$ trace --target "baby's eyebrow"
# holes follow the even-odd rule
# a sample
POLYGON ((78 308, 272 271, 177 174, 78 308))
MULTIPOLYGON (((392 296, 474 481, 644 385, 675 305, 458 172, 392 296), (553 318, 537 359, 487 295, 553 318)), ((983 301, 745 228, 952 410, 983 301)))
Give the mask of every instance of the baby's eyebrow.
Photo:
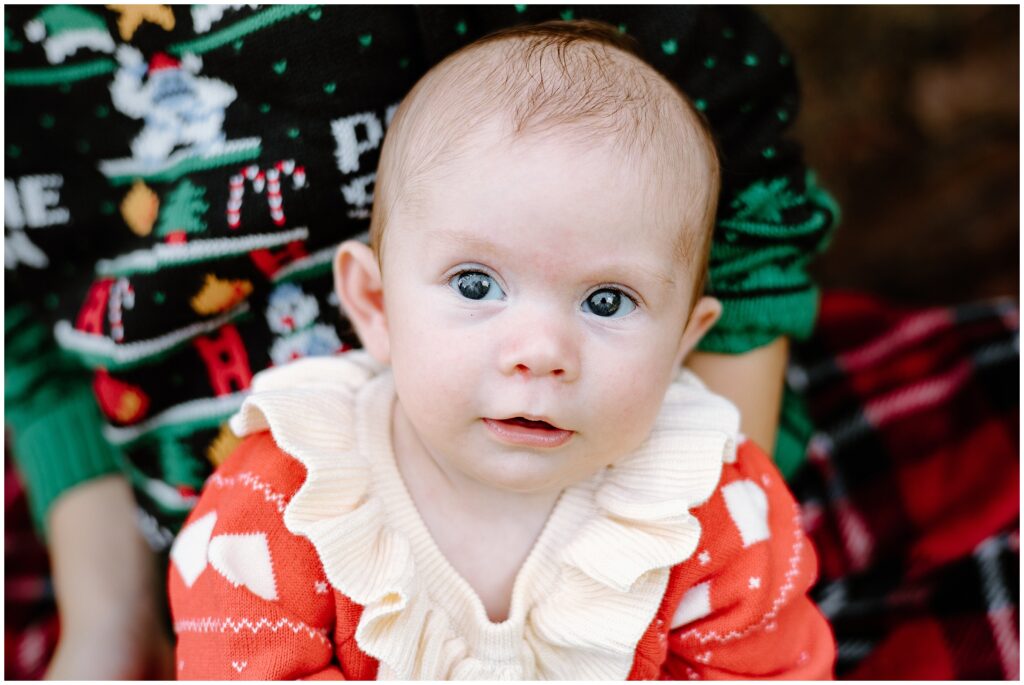
POLYGON ((651 269, 647 271, 653 276, 666 285, 670 287, 675 287, 675 279, 671 275, 667 274, 655 269, 651 269))
POLYGON ((484 237, 474 235, 465 231, 449 228, 430 228, 425 231, 438 239, 471 246, 475 249, 480 249, 493 253, 497 251, 497 247, 491 241, 484 237))

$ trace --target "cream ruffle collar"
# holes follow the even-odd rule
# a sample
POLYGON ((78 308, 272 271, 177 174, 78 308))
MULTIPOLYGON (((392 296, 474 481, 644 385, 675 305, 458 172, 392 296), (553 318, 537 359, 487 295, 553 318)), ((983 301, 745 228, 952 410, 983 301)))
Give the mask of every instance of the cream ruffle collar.
POLYGON ((694 375, 684 369, 669 389, 653 431, 639 449, 591 479, 566 490, 516 580, 509 619, 499 624, 489 622, 477 597, 434 546, 397 472, 389 440, 394 391, 391 373, 360 350, 339 356, 303 359, 256 375, 250 395, 230 423, 238 436, 269 429, 279 447, 305 465, 308 478, 284 510, 284 523, 291 532, 308 538, 318 552, 328 580, 339 591, 364 608, 355 635, 360 649, 380 662, 379 679, 625 679, 632 668, 636 646, 660 605, 671 567, 692 556, 700 537, 700 523, 688 511, 708 499, 717 485, 723 461, 734 459, 739 425, 738 411, 727 401, 707 391, 694 375))

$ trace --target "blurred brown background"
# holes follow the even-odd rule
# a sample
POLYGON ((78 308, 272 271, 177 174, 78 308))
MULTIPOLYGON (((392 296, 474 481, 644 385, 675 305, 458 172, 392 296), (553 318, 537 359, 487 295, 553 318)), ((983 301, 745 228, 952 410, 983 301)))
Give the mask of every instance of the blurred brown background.
POLYGON ((812 269, 823 287, 865 290, 908 305, 951 304, 998 295, 1019 296, 1019 10, 1017 6, 774 6, 757 8, 794 54, 802 89, 801 112, 792 133, 804 144, 807 161, 842 207, 842 222, 828 251, 812 269))

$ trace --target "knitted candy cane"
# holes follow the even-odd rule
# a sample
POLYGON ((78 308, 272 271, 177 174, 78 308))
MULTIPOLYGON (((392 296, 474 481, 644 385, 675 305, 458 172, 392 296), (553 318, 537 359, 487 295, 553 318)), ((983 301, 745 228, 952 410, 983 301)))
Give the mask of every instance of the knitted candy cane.
POLYGON ((122 319, 123 309, 131 310, 134 306, 134 291, 128 279, 122 277, 116 280, 110 291, 110 297, 108 319, 111 325, 111 334, 115 342, 121 342, 124 338, 124 331, 122 319))
POLYGON ((283 199, 281 194, 280 179, 282 174, 292 177, 293 189, 300 189, 306 185, 306 176, 304 167, 295 164, 294 160, 281 160, 265 173, 256 165, 249 165, 230 177, 229 182, 229 197, 227 207, 228 226, 232 229, 237 229, 241 224, 240 215, 246 179, 252 182, 254 191, 260 194, 266 186, 268 204, 274 224, 281 227, 287 222, 283 209, 283 199))

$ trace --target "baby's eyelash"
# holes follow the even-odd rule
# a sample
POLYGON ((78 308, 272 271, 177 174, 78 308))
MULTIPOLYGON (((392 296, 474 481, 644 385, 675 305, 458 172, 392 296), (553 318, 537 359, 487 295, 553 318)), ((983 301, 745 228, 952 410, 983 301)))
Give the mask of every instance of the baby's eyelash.
POLYGON ((585 299, 602 290, 613 290, 619 293, 631 301, 635 307, 640 307, 642 304, 642 299, 631 291, 620 285, 610 284, 604 284, 595 287, 588 291, 585 299))

